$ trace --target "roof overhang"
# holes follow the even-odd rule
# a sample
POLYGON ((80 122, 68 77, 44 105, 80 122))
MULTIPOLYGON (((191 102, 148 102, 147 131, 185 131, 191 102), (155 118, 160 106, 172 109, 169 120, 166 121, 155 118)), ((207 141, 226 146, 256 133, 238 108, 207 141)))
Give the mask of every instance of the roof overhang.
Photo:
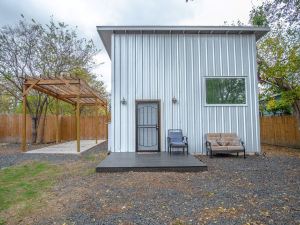
POLYGON ((111 55, 111 36, 113 33, 122 34, 166 34, 226 34, 254 34, 257 41, 263 36, 270 31, 269 27, 244 26, 97 26, 97 30, 99 34, 105 48, 110 58, 111 55))

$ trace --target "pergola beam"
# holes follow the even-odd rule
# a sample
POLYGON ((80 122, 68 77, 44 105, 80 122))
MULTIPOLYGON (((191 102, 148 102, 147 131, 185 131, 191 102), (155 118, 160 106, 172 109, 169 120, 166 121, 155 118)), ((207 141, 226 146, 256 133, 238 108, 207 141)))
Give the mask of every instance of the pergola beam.
POLYGON ((23 96, 28 94, 29 92, 40 80, 37 80, 31 84, 30 85, 24 92, 23 90, 23 96))
MULTIPOLYGON (((66 85, 66 82, 62 81, 64 80, 58 79, 40 79, 39 84, 40 85, 66 85)), ((30 85, 35 83, 36 79, 29 79, 31 80, 26 80, 25 83, 26 85, 30 85)), ((68 83, 71 84, 80 84, 80 81, 76 79, 72 79, 74 80, 68 80, 68 83)))
MULTIPOLYGON (((61 95, 62 94, 58 95, 59 97, 64 98, 77 98, 78 96, 78 94, 65 94, 61 95)), ((79 97, 82 98, 98 98, 94 96, 95 95, 85 94, 80 94, 79 97)))

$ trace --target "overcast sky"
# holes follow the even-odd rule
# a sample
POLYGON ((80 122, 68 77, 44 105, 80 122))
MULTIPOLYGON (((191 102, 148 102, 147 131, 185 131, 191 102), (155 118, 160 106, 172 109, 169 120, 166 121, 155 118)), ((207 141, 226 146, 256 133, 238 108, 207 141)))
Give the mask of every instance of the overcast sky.
POLYGON ((231 22, 239 20, 248 25, 249 13, 253 5, 259 5, 262 0, 195 0, 187 2, 184 0, 0 0, 0 26, 15 23, 20 19, 20 13, 24 14, 26 18, 32 18, 41 23, 47 23, 53 14, 55 20, 58 20, 77 27, 82 36, 93 39, 97 47, 102 50, 96 59, 98 63, 103 62, 105 63, 95 69, 95 73, 105 82, 107 90, 110 91, 110 60, 96 31, 96 25, 223 25, 225 21, 231 22))

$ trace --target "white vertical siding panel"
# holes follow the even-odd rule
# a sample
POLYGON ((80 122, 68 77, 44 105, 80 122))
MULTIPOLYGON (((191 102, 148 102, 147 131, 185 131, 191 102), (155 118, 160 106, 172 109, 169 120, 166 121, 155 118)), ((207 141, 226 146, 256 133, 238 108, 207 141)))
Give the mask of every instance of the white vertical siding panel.
MULTIPOLYGON (((143 53, 142 36, 140 35, 136 35, 136 59, 135 63, 136 71, 136 99, 142 99, 142 96, 143 88, 141 88, 143 84, 143 78, 142 73, 143 75, 143 68, 142 70, 143 64, 143 53)), ((130 88, 129 86, 128 88, 130 88)))
MULTIPOLYGON (((194 91, 194 78, 193 69, 194 65, 193 48, 193 40, 191 35, 186 35, 186 88, 186 104, 187 102, 185 109, 186 109, 185 114, 186 124, 187 124, 185 132, 186 135, 191 137, 195 137, 194 127, 195 125, 194 108, 195 104, 194 99, 195 92, 194 91)), ((191 151, 195 151, 195 138, 194 138, 189 141, 191 151)))
MULTIPOLYGON (((179 94, 178 81, 179 77, 177 68, 178 58, 178 48, 177 41, 178 43, 177 35, 170 35, 171 41, 171 51, 170 55, 171 63, 172 66, 170 67, 171 71, 171 77, 170 81, 171 85, 171 91, 173 97, 178 98, 179 94)), ((177 129, 180 125, 179 124, 178 118, 179 114, 178 104, 172 104, 172 120, 173 128, 177 129)))
MULTIPOLYGON (((224 66, 223 65, 224 76, 230 76, 229 61, 229 37, 227 34, 226 36, 222 36, 222 63, 224 66)), ((232 132, 232 126, 231 128, 232 118, 231 107, 224 107, 225 121, 225 126, 224 131, 227 132, 232 132)), ((231 55, 233 55, 232 53, 231 55)))
MULTIPOLYGON (((205 97, 205 80, 203 79, 201 79, 202 96, 201 96, 203 100, 203 106, 204 106, 202 122, 203 126, 203 134, 210 132, 209 125, 212 122, 210 118, 211 118, 210 116, 209 107, 205 107, 206 100, 205 97), (206 118, 206 122, 205 120, 206 118)), ((209 75, 209 66, 208 50, 209 42, 208 35, 205 35, 205 40, 203 44, 204 49, 203 53, 205 50, 205 58, 204 56, 205 64, 205 70, 203 70, 203 75, 200 75, 204 77, 209 75)), ((204 141, 205 143, 205 138, 203 135, 203 142, 202 146, 205 147, 204 141)))
MULTIPOLYGON (((247 127, 245 126, 246 122, 246 108, 244 107, 240 107, 242 110, 242 116, 241 118, 243 122, 241 123, 239 123, 239 130, 243 130, 243 134, 242 139, 245 140, 246 145, 248 144, 247 139, 248 139, 246 133, 246 129, 247 127)), ((245 76, 245 71, 244 67, 246 59, 244 55, 245 50, 243 44, 243 35, 239 35, 240 47, 241 66, 241 76, 245 76)), ((246 96, 248 96, 248 93, 246 93, 246 96)))
POLYGON ((184 56, 183 60, 184 64, 183 83, 182 96, 183 94, 183 102, 181 103, 186 103, 181 105, 184 106, 185 104, 185 107, 182 107, 182 112, 183 118, 182 129, 186 131, 188 131, 187 113, 187 104, 188 106, 187 97, 187 61, 187 45, 186 38, 187 40, 187 35, 183 35, 183 50, 184 56))
POLYGON ((135 147, 135 100, 136 84, 135 86, 136 79, 135 81, 136 75, 136 68, 135 64, 136 58, 135 37, 135 35, 132 35, 128 36, 129 41, 128 46, 128 84, 127 86, 131 85, 131 88, 127 88, 128 90, 128 126, 127 133, 128 143, 128 147, 127 151, 132 152, 130 151, 134 151, 135 147))
MULTIPOLYGON (((239 51, 237 51, 237 46, 239 42, 238 41, 239 39, 235 37, 235 39, 233 36, 232 40, 233 44, 233 54, 230 55, 233 55, 233 58, 231 57, 229 58, 234 60, 230 60, 231 63, 233 63, 233 65, 234 66, 230 66, 232 72, 232 69, 234 69, 234 76, 238 76, 237 69, 237 68, 241 68, 241 64, 237 64, 238 59, 236 58, 239 57, 239 51)), ((232 126, 234 126, 233 132, 234 131, 242 138, 240 135, 239 128, 238 108, 238 107, 236 107, 232 109, 233 121, 232 119, 232 126)))
POLYGON ((173 104, 173 107, 177 107, 179 112, 179 127, 175 127, 177 128, 181 127, 179 128, 183 129, 183 126, 185 122, 184 115, 184 108, 188 106, 187 105, 185 102, 184 94, 185 86, 185 63, 184 42, 184 38, 181 34, 178 38, 178 71, 179 79, 178 77, 179 82, 178 87, 179 94, 180 95, 176 96, 178 100, 178 104, 173 104))
POLYGON ((254 89, 254 85, 251 81, 253 78, 253 76, 250 77, 249 75, 252 74, 250 51, 250 36, 248 35, 245 37, 247 38, 246 40, 247 48, 246 46, 247 52, 248 71, 248 77, 247 81, 248 81, 247 87, 250 89, 246 92, 249 96, 249 100, 248 109, 249 107, 248 113, 250 116, 250 127, 248 127, 249 136, 251 137, 251 149, 248 149, 253 152, 253 146, 255 146, 254 142, 254 133, 255 131, 254 118, 253 118, 255 113, 254 112, 253 98, 255 94, 254 89))
POLYGON ((161 36, 157 36, 158 47, 157 52, 157 63, 158 67, 157 82, 158 83, 157 98, 161 100, 161 112, 162 112, 160 116, 161 122, 161 146, 162 150, 166 149, 166 136, 165 129, 166 125, 165 123, 166 119, 165 118, 165 108, 165 81, 164 64, 165 66, 164 59, 164 36, 160 35, 161 36))
POLYGON ((143 94, 142 95, 142 99, 149 99, 149 85, 150 81, 149 70, 149 35, 145 34, 143 34, 142 37, 142 47, 143 51, 142 62, 142 75, 141 73, 142 79, 142 85, 143 91, 142 89, 143 94))
POLYGON ((173 127, 173 122, 172 124, 173 119, 172 108, 172 100, 171 102, 172 94, 171 83, 172 79, 171 74, 171 53, 172 55, 171 46, 171 38, 169 35, 165 35, 164 37, 165 55, 164 54, 165 60, 165 66, 164 64, 165 70, 165 109, 166 107, 165 114, 166 125, 165 129, 167 132, 167 129, 172 129, 173 127))
POLYGON ((259 152, 261 152, 260 137, 260 124, 259 113, 259 109, 258 92, 259 94, 258 87, 258 83, 257 70, 256 65, 257 67, 256 56, 256 44, 254 35, 252 35, 251 38, 251 45, 250 43, 251 49, 251 56, 252 70, 253 78, 252 76, 252 81, 254 85, 254 92, 253 97, 254 95, 253 105, 255 109, 255 119, 254 117, 255 125, 255 138, 256 142, 253 150, 259 152))
POLYGON ((127 101, 127 105, 121 105, 120 108, 120 119, 121 123, 120 128, 120 144, 122 148, 124 151, 128 151, 128 138, 127 134, 128 124, 123 121, 128 121, 128 108, 131 107, 130 101, 128 101, 128 49, 128 37, 125 35, 121 35, 120 46, 121 44, 120 64, 121 62, 120 77, 120 82, 121 80, 120 87, 120 98, 123 99, 123 98, 127 101))
POLYGON ((121 78, 120 74, 121 68, 121 54, 120 37, 119 35, 115 35, 115 60, 114 81, 114 87, 113 85, 114 91, 114 101, 115 99, 114 106, 115 110, 114 111, 114 121, 115 119, 114 132, 115 137, 114 141, 115 147, 115 151, 120 151, 121 149, 121 145, 120 141, 121 135, 121 122, 120 103, 121 97, 120 99, 121 91, 121 78))
MULTIPOLYGON (((193 36, 193 50, 194 48, 193 55, 193 78, 194 93, 196 94, 197 93, 200 97, 201 95, 201 88, 200 79, 201 81, 200 74, 200 63, 201 65, 200 56, 200 47, 199 42, 200 44, 200 39, 195 36, 193 36)), ((201 97, 197 98, 198 97, 194 96, 194 115, 195 119, 194 124, 194 137, 198 137, 199 138, 195 138, 195 142, 194 151, 198 153, 201 153, 202 148, 201 144, 202 144, 201 136, 202 138, 201 131, 202 133, 201 120, 201 116, 202 112, 201 107, 202 98, 201 97)))
POLYGON ((113 151, 111 150, 115 150, 115 129, 114 127, 116 123, 115 116, 115 93, 116 89, 114 88, 115 86, 115 47, 115 38, 114 34, 112 34, 111 57, 111 69, 112 73, 111 82, 111 120, 109 133, 110 141, 110 146, 108 146, 108 150, 113 151))

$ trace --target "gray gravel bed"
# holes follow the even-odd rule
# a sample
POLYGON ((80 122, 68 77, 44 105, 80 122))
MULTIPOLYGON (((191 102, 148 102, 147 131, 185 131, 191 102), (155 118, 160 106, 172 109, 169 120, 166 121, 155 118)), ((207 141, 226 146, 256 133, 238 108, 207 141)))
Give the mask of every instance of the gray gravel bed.
POLYGON ((37 224, 65 223, 70 224, 192 224, 274 224, 300 224, 300 159, 296 157, 277 157, 250 156, 245 159, 233 157, 215 157, 211 159, 203 156, 198 157, 208 165, 208 171, 196 173, 156 172, 137 172, 93 174, 78 185, 86 190, 80 201, 76 201, 69 205, 63 215, 53 218, 45 218, 37 224))

